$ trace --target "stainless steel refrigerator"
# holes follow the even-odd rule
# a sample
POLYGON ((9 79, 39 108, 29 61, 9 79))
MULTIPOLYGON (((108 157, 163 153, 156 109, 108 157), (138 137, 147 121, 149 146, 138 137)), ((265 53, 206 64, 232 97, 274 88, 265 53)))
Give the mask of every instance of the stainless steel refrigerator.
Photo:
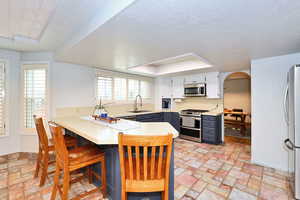
POLYGON ((288 163, 290 179, 290 184, 293 191, 296 199, 300 199, 300 65, 295 65, 289 70, 287 80, 287 84, 284 103, 285 119, 287 123, 288 127, 288 138, 284 142, 288 150, 288 163))

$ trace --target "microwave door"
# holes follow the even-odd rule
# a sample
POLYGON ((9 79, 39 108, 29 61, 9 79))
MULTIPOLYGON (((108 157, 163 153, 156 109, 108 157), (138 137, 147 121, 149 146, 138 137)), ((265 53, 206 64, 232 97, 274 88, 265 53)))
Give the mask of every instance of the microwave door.
POLYGON ((190 88, 185 88, 185 94, 189 95, 190 94, 198 94, 198 89, 200 88, 196 87, 188 87, 190 88))

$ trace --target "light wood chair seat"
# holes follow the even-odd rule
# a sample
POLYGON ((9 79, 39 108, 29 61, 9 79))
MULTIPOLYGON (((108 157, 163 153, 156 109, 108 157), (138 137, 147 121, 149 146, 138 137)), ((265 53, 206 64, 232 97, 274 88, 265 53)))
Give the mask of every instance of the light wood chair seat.
MULTIPOLYGON (((48 168, 49 164, 53 164, 55 162, 50 160, 49 155, 50 153, 54 153, 54 146, 53 139, 48 139, 45 128, 43 123, 43 119, 34 115, 33 118, 34 118, 35 126, 37 131, 39 143, 39 150, 37 158, 36 168, 35 172, 34 177, 38 177, 40 169, 41 169, 40 187, 41 185, 42 187, 45 183, 47 176, 49 173, 53 173, 55 171, 52 171, 48 172, 48 168)), ((64 137, 63 137, 66 143, 67 147, 75 148, 77 145, 77 139, 73 137, 65 135, 64 137)))
POLYGON ((106 196, 106 173, 105 154, 97 147, 92 145, 88 145, 79 147, 69 150, 67 149, 65 141, 63 139, 62 128, 54 123, 53 122, 49 122, 50 131, 54 140, 54 143, 56 155, 56 169, 54 179, 54 183, 52 192, 51 196, 51 200, 55 200, 57 191, 58 191, 62 200, 68 200, 68 192, 71 184, 82 178, 83 177, 79 177, 71 181, 71 172, 80 169, 87 167, 89 181, 91 184, 94 177, 101 181, 101 186, 90 191, 82 193, 72 199, 81 199, 86 196, 96 191, 101 190, 104 197, 106 196), (97 173, 91 170, 91 166, 95 164, 100 164, 101 173, 97 173), (63 184, 59 183, 60 171, 63 171, 63 184))
POLYGON ((121 133, 119 136, 119 151, 120 163, 122 186, 122 200, 127 200, 127 192, 162 192, 162 199, 168 200, 169 189, 170 167, 170 163, 172 148, 172 133, 164 136, 147 136, 129 135, 125 135, 121 133))
POLYGON ((91 148, 93 149, 86 149, 85 152, 72 153, 72 151, 69 155, 69 166, 71 171, 85 167, 96 163, 103 162, 104 160, 104 156, 105 156, 104 152, 103 152, 96 148, 91 148))
MULTIPOLYGON (((66 146, 70 147, 74 147, 77 146, 78 142, 76 138, 73 137, 68 135, 64 135, 64 139, 66 143, 66 146)), ((49 148, 53 149, 54 152, 54 143, 53 138, 50 138, 49 141, 49 148)))

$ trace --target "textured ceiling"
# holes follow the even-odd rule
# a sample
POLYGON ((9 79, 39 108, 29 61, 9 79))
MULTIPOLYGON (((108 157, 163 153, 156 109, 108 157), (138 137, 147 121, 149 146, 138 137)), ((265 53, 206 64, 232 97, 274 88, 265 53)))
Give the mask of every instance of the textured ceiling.
POLYGON ((226 0, 158 0, 137 0, 136 2, 105 24, 73 46, 57 51, 56 58, 62 61, 123 70, 129 67, 146 64, 155 61, 192 52, 204 58, 217 67, 220 71, 228 71, 249 68, 251 59, 286 54, 300 51, 300 0, 254 0, 248 1, 226 0))
MULTIPOLYGON (((41 8, 37 9, 34 7, 57 2, 56 8, 46 25, 43 29, 42 34, 38 36, 38 40, 27 40, 23 38, 14 38, 12 39, 0 37, 0 48, 11 49, 21 51, 53 51, 63 46, 73 39, 84 35, 94 29, 98 25, 94 20, 104 23, 121 10, 125 8, 127 4, 132 3, 133 0, 25 0, 0 0, 1 4, 0 9, 0 36, 11 35, 13 38, 13 33, 20 30, 21 34, 15 34, 18 35, 24 35, 23 32, 27 35, 31 27, 37 26, 39 17, 47 17, 45 11, 41 8), (38 12, 42 13, 40 16, 38 12)), ((51 5, 45 7, 50 9, 51 5)))
POLYGON ((58 0, 49 0, 45 1, 41 0, 28 0, 24 1, 14 0, 2 0, 0 10, 0 36, 11 40, 17 37, 23 37, 29 39, 38 40, 42 34, 50 19, 57 5, 58 0))

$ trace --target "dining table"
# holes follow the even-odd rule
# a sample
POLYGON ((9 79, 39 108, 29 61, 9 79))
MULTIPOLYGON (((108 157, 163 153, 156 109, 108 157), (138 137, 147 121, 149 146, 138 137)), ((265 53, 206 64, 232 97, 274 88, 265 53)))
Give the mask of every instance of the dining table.
POLYGON ((245 136, 246 134, 246 118, 249 117, 251 118, 251 114, 247 112, 239 112, 226 109, 224 109, 224 116, 229 115, 233 115, 237 116, 242 120, 228 119, 224 119, 224 120, 225 125, 228 125, 233 126, 241 129, 240 130, 241 135, 245 136))

